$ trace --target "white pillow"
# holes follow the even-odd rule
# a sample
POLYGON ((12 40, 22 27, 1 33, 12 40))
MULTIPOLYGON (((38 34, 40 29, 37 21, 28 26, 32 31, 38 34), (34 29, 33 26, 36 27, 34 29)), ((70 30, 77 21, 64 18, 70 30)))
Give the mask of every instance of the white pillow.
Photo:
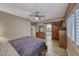
POLYGON ((12 46, 9 42, 5 42, 5 43, 0 44, 0 56, 19 56, 19 54, 17 52, 12 46))

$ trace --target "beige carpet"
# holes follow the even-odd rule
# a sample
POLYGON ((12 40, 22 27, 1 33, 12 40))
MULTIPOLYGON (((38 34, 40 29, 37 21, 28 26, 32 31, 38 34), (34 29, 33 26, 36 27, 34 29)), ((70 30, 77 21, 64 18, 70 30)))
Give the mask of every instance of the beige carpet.
POLYGON ((66 50, 59 47, 59 42, 56 40, 46 40, 46 44, 48 47, 47 53, 46 56, 67 56, 67 51, 66 50))

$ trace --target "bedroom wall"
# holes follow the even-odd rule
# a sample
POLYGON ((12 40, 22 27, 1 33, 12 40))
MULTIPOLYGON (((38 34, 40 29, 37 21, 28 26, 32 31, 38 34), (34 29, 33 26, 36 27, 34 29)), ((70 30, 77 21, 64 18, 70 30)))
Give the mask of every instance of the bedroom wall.
MULTIPOLYGON (((64 18, 62 17, 58 17, 60 18, 50 19, 45 21, 39 22, 38 22, 36 26, 37 30, 36 29, 37 33, 39 30, 39 26, 44 26, 44 33, 46 30, 46 25, 44 24, 49 23, 59 21, 64 20, 64 18)), ((65 25, 64 24, 64 26, 65 26, 65 25)))
POLYGON ((17 38, 26 36, 30 36, 31 34, 31 21, 28 20, 14 15, 10 14, 0 11, 0 41, 2 37, 3 38, 7 38, 5 39, 9 40, 17 38))
MULTIPOLYGON (((71 37, 70 39, 68 35, 67 38, 67 49, 68 55, 72 56, 76 56, 79 55, 79 49, 74 43, 73 41, 72 43, 71 37)), ((66 16, 65 20, 67 20, 68 16, 72 14, 74 11, 74 9, 75 11, 78 6, 79 8, 79 4, 75 5, 77 4, 70 4, 66 13, 66 16)))

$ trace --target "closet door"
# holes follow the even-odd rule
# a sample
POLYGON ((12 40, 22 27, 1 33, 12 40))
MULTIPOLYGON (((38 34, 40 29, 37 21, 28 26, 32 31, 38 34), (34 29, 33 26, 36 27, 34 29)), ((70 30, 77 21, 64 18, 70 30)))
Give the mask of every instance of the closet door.
POLYGON ((62 23, 62 21, 58 21, 60 22, 53 22, 52 25, 52 39, 55 40, 59 40, 59 28, 61 27, 62 23))
POLYGON ((55 40, 59 40, 59 34, 58 30, 59 30, 57 25, 52 25, 52 39, 55 40))

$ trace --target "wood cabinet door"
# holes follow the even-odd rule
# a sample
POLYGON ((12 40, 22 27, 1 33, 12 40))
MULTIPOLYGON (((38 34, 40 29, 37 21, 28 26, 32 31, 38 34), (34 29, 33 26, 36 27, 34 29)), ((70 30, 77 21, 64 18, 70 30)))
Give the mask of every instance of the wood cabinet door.
POLYGON ((58 26, 54 25, 52 27, 52 39, 54 39, 58 40, 59 38, 59 31, 58 33, 59 29, 58 26))
POLYGON ((67 46, 67 42, 66 31, 60 30, 59 33, 59 45, 61 48, 65 48, 65 50, 67 46))

